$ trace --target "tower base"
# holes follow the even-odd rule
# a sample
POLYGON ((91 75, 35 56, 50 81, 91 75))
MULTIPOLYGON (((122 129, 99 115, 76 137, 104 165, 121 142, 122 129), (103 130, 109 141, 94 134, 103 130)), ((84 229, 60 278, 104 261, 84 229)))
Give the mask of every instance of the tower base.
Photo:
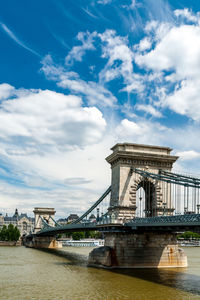
POLYGON ((103 247, 97 248, 92 251, 89 256, 88 265, 91 266, 113 268, 157 268, 180 267, 187 267, 187 257, 182 249, 178 248, 176 237, 176 235, 172 233, 161 233, 161 234, 150 232, 152 233, 143 233, 139 234, 127 233, 115 233, 105 233, 105 246, 103 247))
POLYGON ((55 249, 62 248, 62 243, 56 240, 55 237, 50 237, 46 236, 44 237, 40 237, 32 235, 25 239, 23 243, 26 247, 33 248, 38 248, 47 249, 47 248, 51 249, 55 249))

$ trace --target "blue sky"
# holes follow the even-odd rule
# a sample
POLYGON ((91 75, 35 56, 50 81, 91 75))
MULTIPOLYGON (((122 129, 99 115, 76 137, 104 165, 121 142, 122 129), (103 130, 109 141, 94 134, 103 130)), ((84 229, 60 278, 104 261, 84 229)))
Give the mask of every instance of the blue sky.
POLYGON ((8 0, 0 2, 0 122, 1 126, 0 137, 0 204, 1 212, 12 213, 17 206, 20 211, 27 211, 30 215, 34 206, 51 206, 56 208, 58 216, 65 216, 73 212, 82 212, 101 195, 110 183, 110 168, 104 158, 110 153, 110 149, 116 142, 129 142, 170 146, 180 158, 175 167, 177 171, 199 173, 200 157, 200 42, 200 15, 198 1, 134 0, 121 1, 113 0, 102 0, 72 1, 68 0, 18 1, 8 0))

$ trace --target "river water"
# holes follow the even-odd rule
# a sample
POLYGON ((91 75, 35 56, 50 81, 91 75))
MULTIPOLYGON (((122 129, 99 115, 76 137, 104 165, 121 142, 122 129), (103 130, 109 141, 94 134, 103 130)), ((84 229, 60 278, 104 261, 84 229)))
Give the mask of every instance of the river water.
POLYGON ((45 251, 21 247, 0 247, 0 300, 7 300, 63 300, 67 299, 80 300, 94 300, 98 299, 105 300, 123 300, 127 299, 140 300, 159 299, 163 300, 168 299, 176 300, 191 299, 200 299, 200 248, 196 247, 184 248, 188 256, 189 267, 185 269, 145 269, 111 270, 91 268, 87 268, 87 256, 91 248, 87 248, 66 247, 61 250, 53 251, 45 251))

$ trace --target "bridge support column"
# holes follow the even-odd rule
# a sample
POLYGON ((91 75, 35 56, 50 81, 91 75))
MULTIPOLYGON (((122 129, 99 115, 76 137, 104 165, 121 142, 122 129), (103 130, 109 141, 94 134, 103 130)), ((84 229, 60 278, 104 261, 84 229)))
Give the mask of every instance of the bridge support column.
POLYGON ((182 249, 178 248, 176 237, 176 235, 172 233, 155 233, 151 232, 138 234, 128 233, 115 233, 105 233, 105 245, 106 246, 94 249, 90 254, 88 264, 91 266, 107 267, 122 268, 157 268, 180 267, 187 267, 187 257, 182 249))
POLYGON ((26 238, 25 242, 24 240, 24 245, 27 247, 33 248, 37 248, 48 249, 46 248, 53 249, 62 248, 62 243, 56 240, 55 237, 51 236, 35 236, 31 236, 31 238, 26 238))

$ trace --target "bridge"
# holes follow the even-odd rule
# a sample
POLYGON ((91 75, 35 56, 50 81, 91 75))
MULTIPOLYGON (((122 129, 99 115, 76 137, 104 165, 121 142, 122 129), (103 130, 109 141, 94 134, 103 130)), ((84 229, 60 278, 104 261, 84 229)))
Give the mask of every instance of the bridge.
POLYGON ((200 232, 200 197, 199 193, 200 187, 200 178, 172 172, 172 166, 179 157, 171 155, 172 148, 125 143, 117 144, 110 150, 114 152, 105 159, 110 163, 112 172, 111 185, 99 199, 75 222, 62 226, 57 223, 54 218, 55 212, 53 208, 35 208, 35 229, 33 234, 26 237, 26 246, 41 248, 55 248, 59 246, 55 235, 68 232, 94 230, 103 231, 105 238, 105 246, 93 250, 89 257, 89 265, 111 267, 187 267, 187 258, 182 249, 178 248, 176 237, 177 233, 189 230, 200 232), (97 215, 96 222, 89 222, 88 217, 93 212, 97 215))

